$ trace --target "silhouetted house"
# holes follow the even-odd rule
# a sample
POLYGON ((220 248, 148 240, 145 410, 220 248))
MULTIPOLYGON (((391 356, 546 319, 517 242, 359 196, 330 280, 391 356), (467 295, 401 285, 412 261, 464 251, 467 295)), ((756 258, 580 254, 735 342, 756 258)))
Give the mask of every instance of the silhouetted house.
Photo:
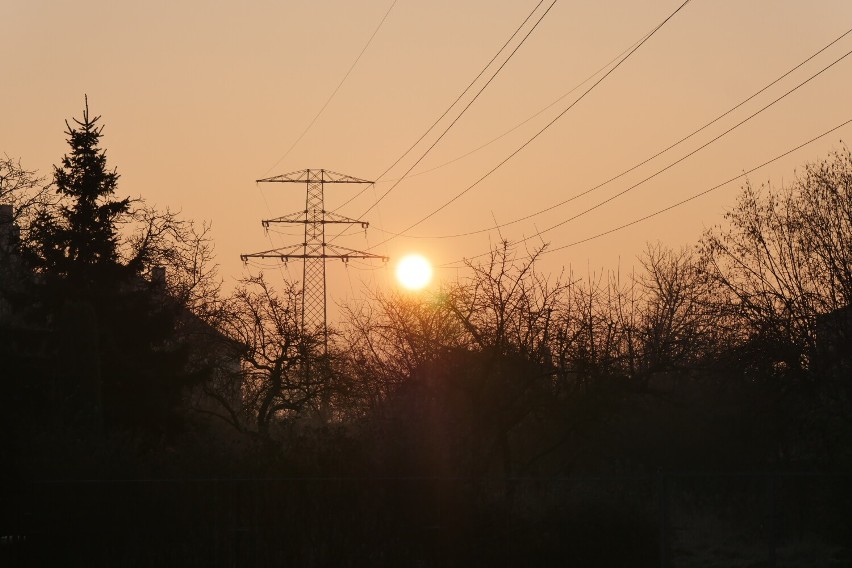
POLYGON ((817 355, 822 366, 829 369, 849 371, 852 363, 852 305, 848 305, 817 317, 816 326, 816 333, 817 355))
MULTIPOLYGON (((187 349, 187 370, 206 374, 207 380, 186 393, 186 400, 190 407, 205 413, 221 413, 226 405, 232 408, 241 408, 240 355, 242 347, 187 308, 177 304, 172 339, 164 348, 179 347, 187 349)), ((0 208, 0 331, 5 330, 5 348, 18 356, 23 348, 16 347, 16 343, 26 341, 30 347, 44 342, 38 338, 48 333, 47 324, 27 317, 28 310, 13 309, 9 296, 31 286, 37 276, 27 269, 17 253, 21 231, 14 220, 12 205, 2 204, 0 208)), ((128 287, 137 290, 150 289, 152 293, 161 297, 161 302, 154 302, 165 307, 169 302, 166 267, 153 267, 148 279, 140 277, 128 287)), ((77 337, 78 343, 89 345, 88 355, 75 348, 77 359, 89 361, 95 364, 98 339, 96 332, 90 337, 77 337)), ((73 318, 81 329, 87 329, 81 322, 92 317, 91 309, 78 305, 69 305, 62 317, 73 318)), ((99 398, 100 385, 91 385, 89 397, 99 398)))
POLYGON ((0 320, 9 313, 10 306, 4 293, 22 284, 23 276, 19 259, 17 253, 17 246, 20 236, 20 229, 14 221, 12 204, 0 204, 0 320))
POLYGON ((9 204, 0 204, 0 250, 8 253, 11 249, 11 245, 18 239, 20 231, 13 219, 13 206, 9 204))
MULTIPOLYGON (((187 399, 193 410, 203 414, 219 416, 227 415, 242 408, 242 390, 241 357, 244 347, 232 339, 188 309, 180 308, 175 323, 175 334, 177 341, 190 348, 187 363, 191 370, 202 370, 208 372, 207 380, 193 388, 188 394, 187 399)), ((151 269, 150 283, 165 294, 168 285, 166 267, 158 266, 151 269)))
POLYGON ((20 229, 14 221, 12 205, 6 204, 0 204, 0 274, 8 274, 16 261, 17 257, 15 253, 18 240, 20 236, 20 229))

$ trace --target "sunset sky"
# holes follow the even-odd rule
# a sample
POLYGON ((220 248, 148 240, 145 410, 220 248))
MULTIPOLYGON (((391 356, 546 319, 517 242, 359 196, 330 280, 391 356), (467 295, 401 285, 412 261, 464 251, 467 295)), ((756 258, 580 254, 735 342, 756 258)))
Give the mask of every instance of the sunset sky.
MULTIPOLYGON (((255 179, 308 168, 322 168, 376 181, 452 103, 537 5, 539 0, 493 1, 332 0, 143 2, 3 0, 0 16, 0 47, 4 56, 0 97, 0 151, 47 176, 66 150, 63 120, 81 116, 86 93, 92 114, 101 114, 109 162, 121 175, 119 191, 183 211, 184 217, 212 221, 220 271, 228 284, 260 267, 244 267, 238 255, 301 241, 300 227, 281 228, 292 235, 264 234, 260 221, 304 208, 304 185, 256 184, 255 179), (350 70, 349 75, 311 128, 296 142, 350 70)), ((535 135, 592 85, 593 79, 528 121, 637 43, 681 4, 680 0, 559 0, 482 94, 412 172, 363 217, 372 227, 338 238, 334 243, 398 258, 413 251, 432 259, 437 283, 464 273, 446 266, 485 252, 502 238, 516 241, 566 220, 650 176, 731 128, 852 50, 852 32, 763 93, 687 141, 615 181, 544 214, 488 232, 453 238, 446 237, 507 223, 585 191, 645 160, 746 99, 852 28, 852 1, 840 0, 692 0, 618 68, 520 152, 440 212, 402 236, 381 244, 394 232, 402 231, 476 182, 535 135), (524 124, 475 153, 467 154, 528 120, 524 124)), ((558 248, 630 222, 725 181, 852 119, 852 54, 772 106, 687 159, 618 198, 527 243, 558 248)), ((542 269, 555 274, 571 266, 577 272, 628 267, 649 240, 679 246, 696 242, 704 228, 720 223, 742 184, 742 178, 671 211, 612 234, 554 252, 542 258, 542 269)), ((852 137, 851 123, 748 176, 755 183, 789 184, 804 163, 820 159, 852 137)), ((333 263, 328 266, 330 302, 362 296, 364 286, 393 286, 393 261, 390 266, 333 263)), ((417 148, 338 213, 358 218, 426 151, 458 112, 454 110, 417 148)), ((326 186, 326 208, 332 211, 361 191, 358 186, 326 186)), ((517 43, 553 1, 545 0, 511 47, 517 43)), ((300 277, 300 265, 292 261, 280 274, 300 277)), ((467 104, 490 73, 456 107, 467 104)), ((264 270, 280 278, 276 262, 264 270)))

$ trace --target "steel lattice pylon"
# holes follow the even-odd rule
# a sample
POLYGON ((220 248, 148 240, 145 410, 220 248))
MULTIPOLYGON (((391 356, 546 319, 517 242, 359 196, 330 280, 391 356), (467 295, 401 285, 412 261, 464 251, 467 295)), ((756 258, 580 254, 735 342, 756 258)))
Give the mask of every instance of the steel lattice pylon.
POLYGON ((326 259, 333 258, 347 261, 351 258, 388 260, 388 257, 329 244, 325 240, 325 225, 330 224, 360 224, 366 229, 369 223, 335 214, 324 210, 324 185, 330 183, 368 184, 372 182, 324 169, 306 169, 300 171, 257 180, 264 183, 306 183, 306 198, 304 211, 262 221, 264 228, 274 223, 304 224, 304 243, 240 256, 244 262, 251 258, 303 259, 302 331, 307 334, 321 333, 323 345, 327 347, 326 270, 326 259))

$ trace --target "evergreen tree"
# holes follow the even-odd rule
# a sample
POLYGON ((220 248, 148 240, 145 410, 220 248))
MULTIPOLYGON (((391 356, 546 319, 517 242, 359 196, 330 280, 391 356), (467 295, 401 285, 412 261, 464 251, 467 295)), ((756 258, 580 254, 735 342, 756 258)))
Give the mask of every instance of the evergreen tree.
POLYGON ((190 348, 176 336, 183 321, 193 317, 182 303, 171 296, 163 285, 143 279, 142 269, 147 253, 128 241, 133 235, 121 233, 122 224, 133 222, 130 198, 116 199, 118 174, 107 167, 106 152, 100 146, 103 127, 98 124, 100 116, 90 116, 87 101, 82 120, 66 121, 69 151, 54 169, 54 184, 61 201, 57 207, 43 209, 35 222, 28 248, 33 267, 42 275, 32 292, 31 304, 41 306, 42 318, 49 335, 46 344, 51 356, 53 382, 62 395, 66 409, 56 409, 85 432, 105 426, 108 432, 117 430, 153 434, 155 438, 175 432, 180 427, 185 389, 204 377, 202 373, 189 370, 190 348), (121 249, 130 249, 132 261, 123 261, 121 249))
POLYGON ((130 211, 130 198, 118 199, 114 197, 119 176, 116 171, 107 169, 106 153, 99 145, 103 127, 98 125, 101 116, 90 117, 87 99, 82 121, 73 118, 74 127, 66 121, 68 141, 71 151, 62 158, 61 166, 54 166, 54 185, 63 202, 58 212, 44 210, 36 222, 35 242, 41 268, 57 275, 67 276, 97 268, 118 268, 118 242, 117 225, 130 211))

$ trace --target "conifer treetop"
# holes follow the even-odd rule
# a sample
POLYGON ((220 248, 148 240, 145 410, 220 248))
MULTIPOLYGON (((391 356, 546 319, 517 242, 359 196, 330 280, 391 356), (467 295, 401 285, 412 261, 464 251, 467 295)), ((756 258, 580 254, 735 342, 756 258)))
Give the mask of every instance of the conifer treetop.
POLYGON ((117 261, 117 223, 122 215, 129 212, 130 198, 118 200, 113 199, 119 176, 116 170, 107 169, 106 152, 98 146, 104 128, 98 124, 100 116, 90 117, 87 96, 82 120, 73 119, 74 125, 66 121, 67 142, 72 150, 61 159, 61 166, 54 166, 54 182, 58 193, 69 201, 62 207, 59 221, 63 228, 56 233, 61 242, 57 243, 66 253, 67 260, 88 265, 117 261))

